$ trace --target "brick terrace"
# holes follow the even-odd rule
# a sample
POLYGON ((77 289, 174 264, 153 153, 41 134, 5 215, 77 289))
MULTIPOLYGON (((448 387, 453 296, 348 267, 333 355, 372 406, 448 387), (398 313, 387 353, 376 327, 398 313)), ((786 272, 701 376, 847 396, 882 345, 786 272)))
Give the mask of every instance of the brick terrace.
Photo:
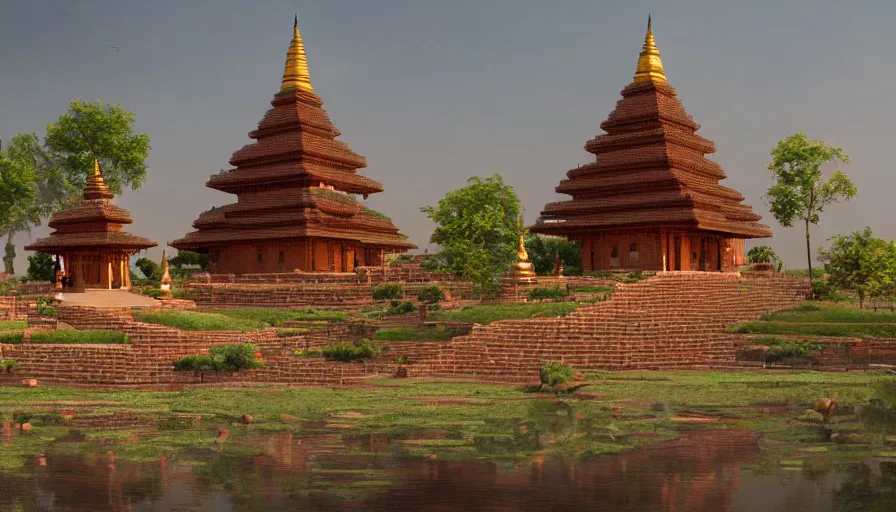
MULTIPOLYGON (((796 306, 806 298, 807 280, 771 274, 723 274, 682 272, 663 274, 638 283, 620 285, 612 300, 581 307, 566 317, 500 321, 486 326, 475 326, 471 333, 448 342, 390 343, 389 350, 373 361, 362 363, 336 363, 317 358, 296 358, 292 351, 356 338, 346 325, 280 338, 273 329, 247 333, 229 332, 191 332, 133 321, 129 310, 99 310, 82 307, 60 307, 59 320, 81 329, 123 330, 131 340, 131 345, 58 345, 40 344, 0 345, 0 354, 21 363, 13 379, 34 378, 60 383, 107 385, 163 385, 199 383, 201 376, 173 371, 171 361, 188 355, 202 353, 212 346, 242 342, 257 343, 267 364, 264 368, 231 375, 203 375, 200 382, 264 382, 330 386, 355 384, 367 377, 395 372, 397 356, 408 356, 407 368, 412 376, 458 377, 494 381, 521 382, 537 379, 539 366, 548 361, 564 362, 582 370, 691 369, 731 367, 746 343, 743 336, 725 334, 724 327, 732 323, 753 319, 767 313, 796 306)), ((877 341, 868 341, 863 345, 870 348, 877 341)))

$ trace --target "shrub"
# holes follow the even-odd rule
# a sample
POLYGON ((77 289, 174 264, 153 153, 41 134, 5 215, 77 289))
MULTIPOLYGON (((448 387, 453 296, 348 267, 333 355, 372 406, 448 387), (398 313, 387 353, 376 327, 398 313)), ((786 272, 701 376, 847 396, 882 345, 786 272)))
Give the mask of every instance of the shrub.
POLYGON ((835 289, 827 280, 819 279, 814 279, 811 284, 813 297, 819 300, 843 300, 846 298, 835 289))
POLYGON ((372 299, 380 301, 391 300, 395 300, 403 298, 403 291, 400 285, 394 284, 382 284, 375 287, 372 291, 372 299))
POLYGON ((400 302, 394 301, 386 312, 387 315, 399 315, 408 314, 413 312, 417 310, 417 308, 412 302, 408 301, 400 302))
POLYGON ((310 358, 316 358, 323 357, 323 353, 319 350, 313 349, 306 349, 302 350, 295 350, 293 354, 297 357, 310 358))
POLYGON ((370 359, 376 356, 380 350, 379 346, 367 339, 363 339, 354 343, 338 343, 322 347, 321 352, 326 359, 329 360, 348 362, 365 359, 370 359))
POLYGON ((419 302, 430 304, 439 302, 445 299, 445 293, 440 287, 433 285, 423 287, 419 290, 417 298, 419 302))
POLYGON ((44 316, 56 316, 56 309, 51 306, 56 302, 53 298, 43 297, 37 297, 36 302, 37 314, 44 316))
POLYGON ((528 295, 528 298, 532 300, 553 299, 555 300, 563 298, 567 296, 567 291, 557 286, 556 287, 544 288, 538 287, 531 290, 528 295))
POLYGON ((144 288, 140 291, 144 296, 148 296, 154 298, 158 298, 162 296, 164 292, 160 289, 155 287, 149 287, 148 288, 144 288))
POLYGON ((540 367, 540 379, 543 385, 553 386, 566 383, 574 378, 574 371, 571 366, 559 363, 548 363, 540 367))
POLYGON ((628 274, 623 280, 624 283, 636 283, 646 278, 641 271, 635 271, 628 274))
POLYGON ((806 340, 790 340, 773 337, 761 337, 753 340, 754 343, 768 347, 770 348, 761 355, 762 360, 766 362, 772 362, 781 361, 787 359, 796 359, 813 360, 815 355, 823 349, 823 345, 819 343, 806 340))
POLYGON ((14 368, 18 365, 17 361, 10 359, 2 359, 0 362, 0 373, 5 373, 9 372, 13 368, 14 368))
POLYGON ((29 281, 48 282, 55 282, 55 261, 52 255, 38 252, 28 257, 28 264, 26 276, 29 281))
POLYGON ((258 350, 255 345, 248 343, 211 347, 208 355, 189 356, 173 362, 176 371, 197 371, 234 372, 242 370, 253 369, 262 367, 263 363, 257 359, 256 354, 258 350))

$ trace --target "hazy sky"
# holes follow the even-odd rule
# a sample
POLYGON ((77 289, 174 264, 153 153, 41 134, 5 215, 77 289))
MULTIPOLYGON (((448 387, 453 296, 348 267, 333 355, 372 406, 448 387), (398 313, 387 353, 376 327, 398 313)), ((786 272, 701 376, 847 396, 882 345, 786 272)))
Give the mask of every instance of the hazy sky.
MULTIPOLYGON (((701 129, 698 133, 716 142, 719 151, 712 156, 730 176, 722 183, 739 191, 772 228, 776 237, 768 241, 790 266, 805 267, 805 241, 799 228, 781 229, 761 199, 771 180, 766 169, 770 150, 779 139, 799 130, 843 147, 854 161, 844 169, 860 190, 857 200, 830 208, 813 231, 813 251, 831 235, 871 226, 878 235, 896 239, 892 174, 896 38, 892 32, 896 1, 754 1, 442 0, 99 1, 5 0, 0 11, 0 141, 22 132, 45 133, 45 125, 64 113, 73 97, 117 103, 136 113, 136 130, 150 134, 152 144, 146 185, 117 199, 136 219, 130 230, 160 243, 148 256, 158 258, 165 243, 183 236, 201 211, 232 202, 236 197, 203 186, 248 139, 278 90, 295 12, 304 38, 313 84, 345 142, 369 161, 362 173, 384 184, 385 192, 370 197, 368 205, 387 214, 417 244, 425 248, 433 226, 419 210, 472 177, 499 173, 517 190, 532 223, 546 203, 562 197, 552 191, 568 170, 593 159, 582 146, 596 134, 632 77, 650 13, 668 79, 701 129)), ((26 235, 19 235, 17 270, 24 272, 26 235)), ((44 236, 49 230, 40 226, 31 236, 44 236)))

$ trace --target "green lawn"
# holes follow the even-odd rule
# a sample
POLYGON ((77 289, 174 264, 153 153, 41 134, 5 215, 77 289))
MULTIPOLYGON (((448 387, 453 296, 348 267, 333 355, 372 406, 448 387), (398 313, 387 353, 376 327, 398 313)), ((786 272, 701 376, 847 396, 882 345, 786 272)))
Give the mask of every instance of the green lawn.
POLYGON ((584 286, 582 287, 570 287, 571 291, 579 293, 611 293, 615 291, 615 288, 611 287, 593 286, 584 286))
POLYGON ((751 334, 764 334, 853 337, 869 338, 874 337, 896 337, 896 313, 885 312, 877 313, 845 306, 840 306, 825 304, 807 303, 799 307, 764 316, 761 320, 748 322, 729 327, 728 332, 751 334))
POLYGON ((239 331, 243 332, 259 330, 270 326, 266 323, 258 320, 243 318, 234 318, 223 314, 191 311, 133 311, 133 318, 138 321, 162 325, 188 331, 239 331))
MULTIPOLYGON (((31 343, 38 344, 124 344, 129 342, 125 334, 119 331, 89 330, 41 330, 31 332, 31 343)), ((13 332, 9 331, 0 333, 0 343, 18 344, 24 342, 24 336, 22 332, 13 332)))
POLYGON ((28 327, 27 321, 11 320, 6 320, 4 321, 0 321, 0 331, 4 331, 19 330, 24 329, 28 327))
POLYGON ((264 308, 237 308, 218 311, 220 314, 234 319, 261 322, 276 327, 283 326, 285 322, 296 321, 340 321, 346 318, 347 314, 339 311, 319 310, 268 309, 264 308))
POLYGON ((489 324, 498 320, 564 316, 583 304, 578 302, 547 302, 545 303, 494 304, 486 304, 471 306, 466 306, 457 310, 443 310, 432 312, 428 315, 428 319, 435 321, 469 323, 489 324))
POLYGON ((896 324, 896 314, 888 311, 875 313, 871 310, 864 310, 853 307, 808 303, 799 307, 764 316, 762 320, 781 322, 804 323, 880 323, 884 324, 891 323, 896 324))
POLYGON ((448 341, 455 337, 465 334, 467 330, 457 329, 452 329, 441 326, 434 328, 419 328, 397 329, 383 329, 376 332, 373 338, 378 341, 448 341))

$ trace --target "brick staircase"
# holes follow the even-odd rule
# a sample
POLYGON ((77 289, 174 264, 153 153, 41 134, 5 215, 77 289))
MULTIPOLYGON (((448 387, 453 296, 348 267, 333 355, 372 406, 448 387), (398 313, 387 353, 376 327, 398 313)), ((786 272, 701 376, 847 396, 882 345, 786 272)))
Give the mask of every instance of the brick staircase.
POLYGON ((456 338, 449 344, 430 344, 408 358, 413 375, 447 375, 471 377, 478 380, 521 381, 537 379, 540 365, 551 361, 563 362, 582 370, 608 370, 704 368, 733 364, 739 344, 737 336, 724 333, 726 325, 756 318, 767 313, 796 306, 806 299, 808 288, 806 280, 784 276, 741 276, 734 274, 676 272, 659 275, 638 283, 619 285, 612 300, 582 307, 565 317, 499 321, 487 326, 476 326, 469 335, 456 338))

